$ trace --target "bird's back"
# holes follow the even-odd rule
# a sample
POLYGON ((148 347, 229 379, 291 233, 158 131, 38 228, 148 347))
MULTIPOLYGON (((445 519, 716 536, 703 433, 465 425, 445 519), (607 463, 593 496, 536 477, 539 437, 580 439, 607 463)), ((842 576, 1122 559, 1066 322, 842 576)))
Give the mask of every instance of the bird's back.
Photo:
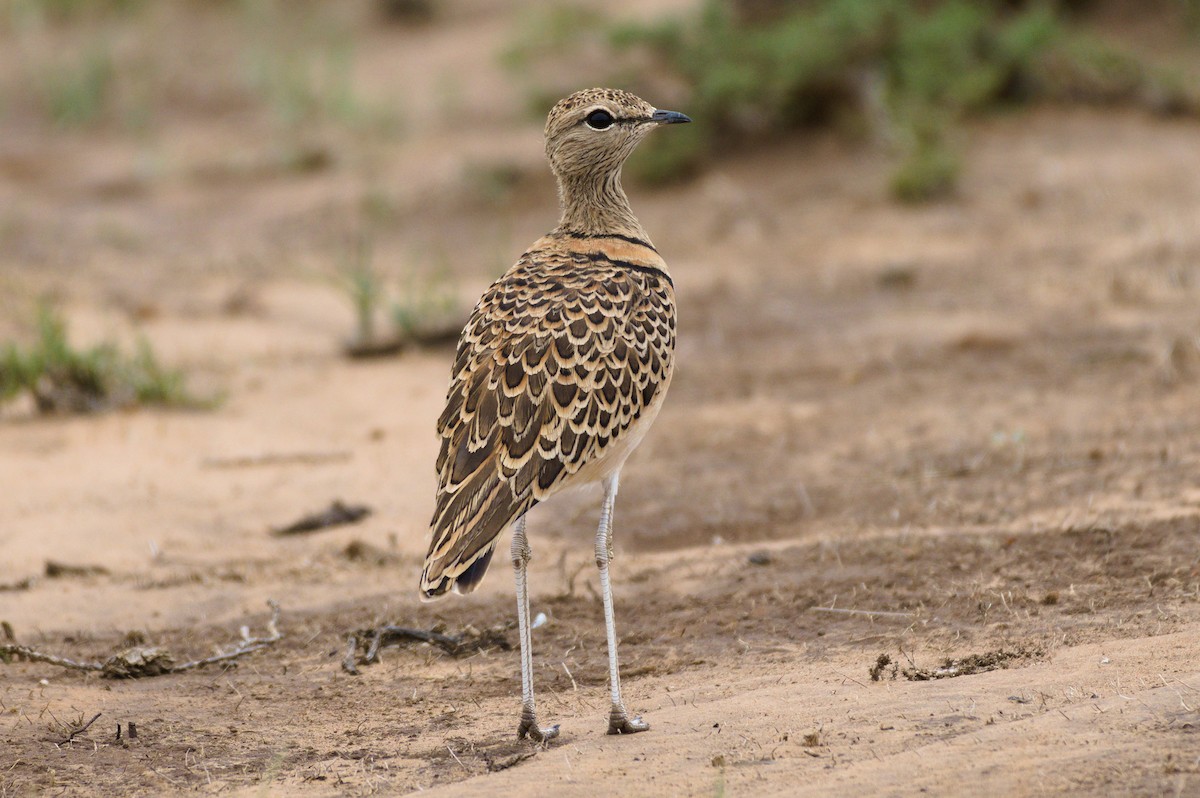
POLYGON ((674 369, 675 301, 672 279, 654 247, 635 236, 557 232, 541 239, 483 295, 462 333, 444 411, 437 424, 442 446, 437 462, 438 486, 431 542, 421 582, 422 595, 430 599, 449 591, 470 592, 484 575, 500 532, 538 502, 565 488, 601 478, 633 450, 660 405, 674 369))

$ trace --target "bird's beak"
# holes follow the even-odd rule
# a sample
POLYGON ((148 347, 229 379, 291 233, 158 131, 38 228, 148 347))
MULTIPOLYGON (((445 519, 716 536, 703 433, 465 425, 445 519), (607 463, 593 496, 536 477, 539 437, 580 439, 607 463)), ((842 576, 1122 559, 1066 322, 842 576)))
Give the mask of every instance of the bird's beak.
POLYGON ((666 124, 689 123, 692 121, 688 116, 678 112, 666 110, 655 110, 651 116, 651 121, 660 124, 666 124))

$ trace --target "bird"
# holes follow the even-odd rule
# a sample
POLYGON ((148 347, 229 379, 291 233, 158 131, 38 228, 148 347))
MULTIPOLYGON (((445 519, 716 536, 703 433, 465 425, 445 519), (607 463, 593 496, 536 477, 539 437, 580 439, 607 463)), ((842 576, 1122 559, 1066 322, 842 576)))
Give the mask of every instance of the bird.
POLYGON ((514 566, 521 661, 522 704, 517 737, 543 743, 559 735, 559 725, 540 727, 535 708, 527 574, 532 552, 525 529, 529 509, 565 490, 600 483, 604 495, 593 549, 600 580, 607 639, 610 690, 609 735, 647 731, 649 723, 627 712, 621 692, 609 564, 613 557, 612 526, 621 468, 657 417, 672 379, 675 364, 676 306, 673 278, 633 211, 621 182, 622 166, 637 144, 655 128, 693 121, 680 112, 661 110, 625 90, 594 88, 573 93, 552 106, 545 125, 545 153, 557 182, 561 214, 557 227, 537 241, 481 297, 461 332, 444 408, 436 424, 441 447, 436 462, 438 485, 429 546, 419 585, 423 601, 474 590, 484 576, 502 532, 511 526, 510 558, 514 566))

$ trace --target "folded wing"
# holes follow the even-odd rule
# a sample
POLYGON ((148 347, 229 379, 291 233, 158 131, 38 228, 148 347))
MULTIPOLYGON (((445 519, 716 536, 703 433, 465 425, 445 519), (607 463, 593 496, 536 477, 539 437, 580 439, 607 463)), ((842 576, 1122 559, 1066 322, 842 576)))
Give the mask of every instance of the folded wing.
POLYGON ((449 591, 470 592, 483 577, 501 531, 538 502, 567 486, 583 466, 605 457, 669 381, 675 332, 673 287, 666 273, 649 266, 611 259, 592 248, 573 244, 544 251, 532 250, 484 294, 468 322, 459 345, 445 407, 437 426, 442 443, 436 467, 439 481, 430 545, 421 581, 422 596, 430 599, 449 591))

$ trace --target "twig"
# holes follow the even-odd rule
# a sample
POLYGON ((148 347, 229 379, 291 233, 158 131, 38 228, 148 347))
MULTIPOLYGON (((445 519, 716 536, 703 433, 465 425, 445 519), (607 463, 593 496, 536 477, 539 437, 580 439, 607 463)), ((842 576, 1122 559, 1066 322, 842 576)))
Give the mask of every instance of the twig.
POLYGON ((536 750, 535 749, 525 750, 497 760, 487 759, 487 767, 489 772, 498 772, 512 767, 532 757, 536 754, 536 750))
POLYGON ((108 575, 109 571, 102 566, 94 565, 74 565, 52 560, 47 560, 44 565, 44 574, 47 578, 80 577, 103 575, 108 575))
POLYGON ((72 742, 75 736, 82 733, 88 729, 95 721, 101 717, 102 713, 98 712, 86 723, 79 727, 69 731, 66 737, 60 740, 50 740, 58 745, 62 745, 72 742))
POLYGON ((276 536, 285 536, 313 532, 333 527, 357 523, 371 514, 372 510, 365 505, 351 505, 335 499, 326 510, 306 516, 286 526, 272 529, 272 534, 276 536))
POLYGON ((907 619, 913 617, 913 612, 863 610, 843 608, 814 606, 809 608, 810 611, 855 615, 894 617, 907 619))
POLYGON ((589 561, 583 561, 570 575, 566 581, 567 590, 564 597, 573 598, 575 594, 575 584, 576 580, 582 571, 589 565, 589 561))
POLYGON ((471 772, 448 744, 447 743, 446 747, 448 751, 454 759, 462 768, 468 772, 471 772))
POLYGON ((281 610, 280 605, 272 599, 267 601, 273 613, 267 624, 267 637, 249 637, 248 630, 243 629, 242 640, 231 650, 211 657, 174 665, 171 656, 164 650, 152 647, 135 647, 114 655, 102 663, 90 662, 78 662, 67 658, 45 653, 22 645, 12 644, 0 644, 0 660, 6 660, 10 657, 36 662, 43 662, 70 669, 97 672, 111 678, 138 678, 185 671, 211 664, 229 661, 270 646, 284 637, 278 628, 278 621, 281 610))
POLYGON ((861 687, 868 687, 864 683, 839 671, 835 670, 833 671, 844 678, 843 679, 853 682, 861 687))
POLYGON ((202 461, 202 466, 208 468, 239 468, 291 464, 316 464, 349 460, 353 457, 353 452, 346 450, 341 451, 317 452, 268 453, 257 455, 226 457, 211 457, 202 461))
POLYGON ((355 657, 358 646, 358 641, 356 635, 352 634, 348 636, 346 655, 342 662, 342 667, 344 671, 352 675, 361 675, 357 667, 355 657))
POLYGON ((496 630, 485 630, 481 632, 469 628, 461 635, 451 636, 431 631, 399 626, 385 625, 374 629, 360 630, 350 636, 346 657, 343 662, 343 669, 352 674, 357 672, 357 665, 367 665, 377 662, 380 649, 384 646, 403 641, 413 640, 436 645, 452 656, 461 656, 476 651, 493 648, 509 650, 511 645, 502 633, 496 630), (359 636, 371 638, 367 652, 359 661, 354 661, 355 646, 350 641, 357 641, 359 636))
POLYGON ((268 647, 281 639, 283 635, 279 632, 277 624, 281 609, 279 604, 271 598, 267 602, 272 610, 272 616, 267 625, 268 637, 252 638, 248 636, 247 630, 243 629, 243 638, 232 651, 171 667, 170 672, 179 672, 213 664, 229 661, 246 654, 268 647))
POLYGON ((573 686, 574 691, 578 692, 578 686, 565 661, 561 663, 564 670, 566 674, 569 678, 573 686))
POLYGON ((103 669, 103 665, 99 663, 80 662, 35 650, 26 646, 15 644, 2 644, 0 648, 0 658, 5 658, 13 656, 26 660, 36 662, 43 662, 75 670, 92 671, 99 671, 103 669))
POLYGON ((407 347, 407 342, 404 338, 397 336, 376 340, 358 340, 350 341, 344 344, 343 350, 348 357, 355 359, 362 359, 391 356, 397 354, 407 347))
POLYGON ((462 648, 462 639, 452 637, 435 632, 412 628, 388 625, 379 627, 376 632, 364 661, 367 665, 377 660, 378 651, 381 646, 408 639, 435 644, 452 655, 460 652, 462 648))

